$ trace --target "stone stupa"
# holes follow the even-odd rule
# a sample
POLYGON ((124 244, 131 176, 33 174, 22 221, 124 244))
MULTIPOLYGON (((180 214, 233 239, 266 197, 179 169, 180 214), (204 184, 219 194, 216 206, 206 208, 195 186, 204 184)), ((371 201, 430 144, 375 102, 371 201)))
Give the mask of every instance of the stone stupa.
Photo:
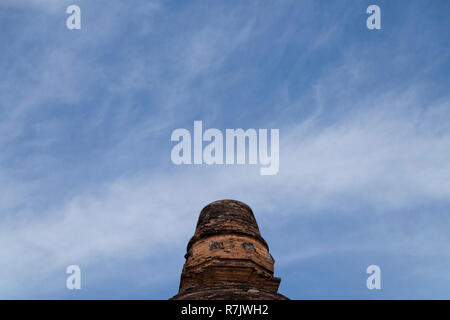
POLYGON ((217 300, 221 299, 232 300, 286 300, 287 298, 277 292, 281 279, 273 276, 274 272, 274 260, 269 251, 268 245, 261 235, 254 215, 250 207, 242 202, 231 200, 220 200, 209 204, 201 211, 194 235, 190 240, 187 246, 186 261, 183 268, 178 294, 170 299, 179 300, 217 300))

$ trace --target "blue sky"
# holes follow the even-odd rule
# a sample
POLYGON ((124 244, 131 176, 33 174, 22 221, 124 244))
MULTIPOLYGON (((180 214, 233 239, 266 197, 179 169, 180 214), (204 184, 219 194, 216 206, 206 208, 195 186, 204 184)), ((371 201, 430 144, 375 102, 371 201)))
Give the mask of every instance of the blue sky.
POLYGON ((167 299, 177 292, 187 242, 193 233, 201 207, 215 200, 230 198, 244 201, 252 207, 275 261, 275 274, 283 279, 279 291, 293 299, 381 299, 450 298, 450 90, 450 3, 446 1, 165 1, 1 0, 0 5, 0 298, 123 299, 167 299), (172 131, 178 128, 192 129, 194 120, 202 120, 205 128, 280 128, 280 170, 276 176, 259 176, 259 166, 175 166, 170 159, 172 131), (381 6, 382 29, 373 31, 366 29, 366 8, 372 3, 381 6), (67 265, 78 264, 82 271, 82 290, 65 289, 67 265), (67 30, 65 9, 73 3, 81 6, 82 30, 67 30), (382 290, 366 289, 366 267, 373 264, 382 267, 382 290))

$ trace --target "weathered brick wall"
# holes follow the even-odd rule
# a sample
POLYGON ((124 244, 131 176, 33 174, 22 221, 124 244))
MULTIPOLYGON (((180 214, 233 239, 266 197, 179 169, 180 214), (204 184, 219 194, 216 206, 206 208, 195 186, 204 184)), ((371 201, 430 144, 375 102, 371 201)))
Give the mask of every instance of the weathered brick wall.
POLYGON ((191 268, 204 262, 208 259, 215 257, 225 259, 247 259, 253 261, 256 266, 264 270, 271 275, 273 274, 273 267, 274 261, 266 247, 254 239, 246 236, 234 235, 219 235, 215 236, 211 236, 197 241, 191 248, 186 261, 185 266, 186 269, 191 268))

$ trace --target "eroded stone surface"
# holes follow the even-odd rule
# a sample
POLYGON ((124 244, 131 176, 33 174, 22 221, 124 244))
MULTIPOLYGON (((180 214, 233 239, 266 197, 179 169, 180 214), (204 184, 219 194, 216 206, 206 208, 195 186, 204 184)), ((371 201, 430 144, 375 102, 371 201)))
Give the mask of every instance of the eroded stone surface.
POLYGON ((277 292, 281 278, 274 277, 274 261, 271 255, 267 244, 261 235, 254 215, 250 207, 241 202, 233 200, 221 200, 209 204, 201 211, 194 235, 188 243, 185 263, 182 272, 179 291, 172 299, 228 299, 232 300, 239 299, 249 300, 272 299, 288 299, 277 292))

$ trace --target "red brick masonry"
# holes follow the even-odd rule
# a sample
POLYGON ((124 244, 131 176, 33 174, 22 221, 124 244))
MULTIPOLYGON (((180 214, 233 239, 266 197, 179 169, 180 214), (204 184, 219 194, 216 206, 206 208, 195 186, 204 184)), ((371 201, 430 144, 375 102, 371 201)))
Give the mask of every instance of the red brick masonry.
POLYGON ((222 299, 233 300, 284 300, 289 299, 277 292, 281 278, 273 277, 274 269, 274 260, 269 251, 268 245, 262 237, 253 213, 250 207, 241 202, 233 200, 220 200, 207 205, 200 213, 195 233, 189 242, 187 248, 186 258, 181 277, 179 292, 171 299, 178 300, 188 299, 193 300, 218 300, 222 299))

